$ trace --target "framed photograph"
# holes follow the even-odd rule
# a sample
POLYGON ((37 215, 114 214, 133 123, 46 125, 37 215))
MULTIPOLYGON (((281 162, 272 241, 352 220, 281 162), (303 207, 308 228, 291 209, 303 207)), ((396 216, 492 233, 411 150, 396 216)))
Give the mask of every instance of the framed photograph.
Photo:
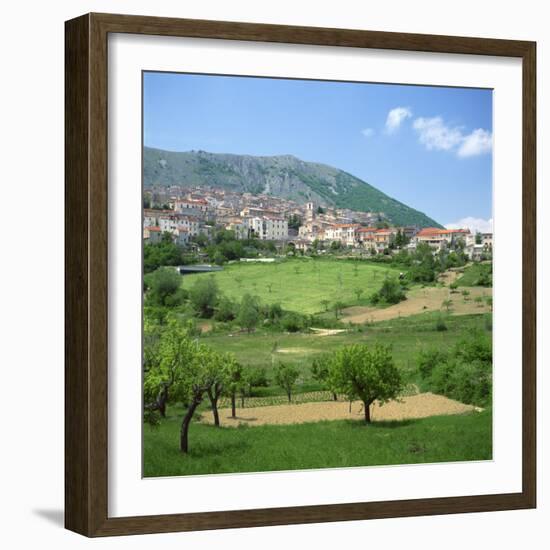
POLYGON ((101 14, 89 14, 66 22, 66 527, 87 537, 533 508, 536 504, 535 326, 536 318, 536 219, 535 42, 101 14))

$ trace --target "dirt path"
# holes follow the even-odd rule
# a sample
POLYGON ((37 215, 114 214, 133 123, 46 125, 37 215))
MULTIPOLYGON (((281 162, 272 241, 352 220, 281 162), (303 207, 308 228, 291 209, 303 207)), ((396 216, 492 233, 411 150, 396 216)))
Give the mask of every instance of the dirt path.
POLYGON ((314 334, 321 337, 339 334, 347 331, 347 329, 332 329, 314 328, 310 328, 310 330, 314 332, 314 334))
MULTIPOLYGON (((254 426, 266 424, 291 424, 313 422, 324 420, 355 419, 364 419, 363 405, 359 400, 352 403, 351 414, 349 410, 349 402, 339 401, 337 402, 316 402, 258 407, 237 410, 237 418, 232 419, 230 409, 220 409, 220 419, 222 425, 235 427, 242 423, 254 426)), ((400 420, 442 415, 461 414, 480 409, 471 405, 467 405, 433 393, 425 393, 402 398, 399 402, 394 401, 381 406, 376 403, 371 407, 371 416, 374 421, 387 420, 400 420)), ((201 422, 211 424, 213 420, 212 413, 209 411, 204 413, 201 422)))
POLYGON ((444 281, 447 286, 443 287, 435 287, 415 288, 407 293, 407 299, 397 304, 382 309, 368 306, 353 306, 343 310, 342 321, 358 324, 389 320, 430 311, 447 311, 446 307, 442 306, 443 302, 447 300, 453 301, 448 311, 452 315, 461 315, 490 312, 492 307, 487 304, 485 298, 492 296, 492 288, 480 287, 460 287, 453 294, 448 286, 458 278, 460 274, 455 271, 448 271, 440 276, 440 280, 444 281), (471 295, 465 297, 461 294, 463 290, 467 290, 471 295), (474 302, 479 296, 484 300, 480 303, 474 302))

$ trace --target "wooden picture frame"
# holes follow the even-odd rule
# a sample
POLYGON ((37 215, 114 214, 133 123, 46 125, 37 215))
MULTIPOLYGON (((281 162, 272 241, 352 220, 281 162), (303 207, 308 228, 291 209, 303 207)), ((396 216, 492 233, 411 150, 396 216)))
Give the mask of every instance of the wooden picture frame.
POLYGON ((536 504, 536 130, 536 46, 534 42, 351 30, 103 14, 88 14, 66 22, 65 35, 66 118, 65 203, 66 322, 65 389, 65 528, 88 536, 102 536, 292 524, 533 508, 536 504), (299 44, 512 57, 521 59, 523 75, 523 182, 523 267, 522 459, 522 491, 518 493, 293 507, 131 517, 108 517, 108 422, 107 399, 108 362, 107 343, 108 306, 107 65, 107 38, 109 33, 121 33, 299 44))

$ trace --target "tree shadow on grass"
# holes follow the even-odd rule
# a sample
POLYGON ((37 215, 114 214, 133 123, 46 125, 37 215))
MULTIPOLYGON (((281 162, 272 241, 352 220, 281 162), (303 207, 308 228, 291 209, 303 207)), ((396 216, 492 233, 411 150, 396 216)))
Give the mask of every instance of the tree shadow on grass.
POLYGON ((345 421, 352 427, 355 428, 363 428, 375 430, 378 429, 395 429, 409 426, 417 423, 417 419, 393 420, 387 420, 381 421, 373 420, 371 423, 367 424, 362 420, 349 419, 345 421))
POLYGON ((199 458, 210 457, 230 452, 239 452, 243 453, 250 449, 251 447, 250 443, 242 439, 235 441, 219 441, 197 442, 194 444, 191 442, 188 456, 194 458, 199 458))

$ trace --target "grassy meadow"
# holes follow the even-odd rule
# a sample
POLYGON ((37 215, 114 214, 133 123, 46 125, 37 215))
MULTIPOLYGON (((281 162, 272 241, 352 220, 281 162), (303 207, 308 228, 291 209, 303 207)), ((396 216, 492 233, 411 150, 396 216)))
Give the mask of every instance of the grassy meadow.
MULTIPOLYGON (((197 280, 211 277, 216 281, 220 295, 229 297, 238 305, 246 293, 258 297, 262 304, 280 304, 284 311, 312 315, 310 324, 292 333, 264 318, 248 333, 237 321, 219 322, 212 318, 201 318, 188 302, 179 308, 181 321, 193 320, 200 329, 192 338, 215 352, 232 354, 245 369, 264 369, 269 384, 250 387, 246 397, 239 395, 238 409, 243 398, 251 401, 245 407, 270 405, 270 400, 282 407, 287 406, 285 390, 276 383, 275 368, 281 364, 291 365, 300 373, 291 391, 297 402, 312 400, 320 403, 332 399, 332 394, 312 376, 311 366, 315 358, 353 344, 384 344, 390 346, 393 362, 401 372, 405 388, 400 396, 433 390, 420 374, 417 360, 421 353, 430 350, 452 357, 466 336, 475 330, 487 337, 492 329, 491 313, 474 308, 474 313, 455 313, 456 302, 467 300, 457 291, 452 295, 455 306, 444 308, 440 297, 435 309, 374 322, 347 322, 345 316, 337 321, 332 307, 337 301, 343 306, 366 306, 370 295, 379 289, 386 278, 399 276, 400 269, 365 261, 312 258, 284 260, 272 263, 237 262, 225 265, 223 271, 183 276, 181 286, 189 291, 197 280), (332 328, 315 330, 315 326, 332 328)), ((169 402, 167 416, 156 425, 144 425, 143 440, 145 477, 384 465, 492 459, 492 418, 490 405, 484 411, 445 416, 440 410, 429 418, 373 422, 369 425, 355 419, 329 420, 281 425, 268 424, 253 426, 242 424, 237 427, 207 425, 196 420, 210 408, 205 396, 190 426, 188 455, 179 451, 179 432, 185 411, 181 403, 169 402)), ((449 286, 437 283, 432 285, 413 284, 406 292, 412 299, 415 293, 439 290, 450 292, 449 286)), ((475 266, 464 271, 462 284, 474 284, 482 272, 475 266)), ((229 397, 223 396, 218 405, 227 407, 229 397)), ((472 288, 473 293, 486 289, 472 288)))
POLYGON ((360 305, 366 303, 368 296, 378 289, 386 276, 398 276, 401 270, 391 267, 353 260, 315 259, 308 258, 269 263, 239 262, 227 264, 221 272, 189 275, 183 277, 183 288, 190 288, 197 279, 203 277, 213 277, 224 294, 233 299, 240 299, 245 292, 259 297, 262 302, 267 304, 278 303, 286 310, 312 314, 326 311, 323 299, 331 303, 338 301, 346 305, 360 305), (363 290, 359 297, 356 293, 357 288, 363 290))
POLYGON ((144 477, 209 474, 364 466, 425 463, 448 461, 489 460, 492 456, 492 419, 490 411, 456 416, 439 416, 417 420, 380 422, 367 426, 362 422, 349 420, 316 422, 304 424, 227 427, 219 427, 195 423, 191 427, 192 445, 188 455, 182 455, 178 449, 178 438, 183 409, 169 408, 167 419, 156 429, 144 427, 144 477))
POLYGON ((238 333, 204 334, 201 338, 202 342, 215 350, 233 353, 244 366, 265 367, 270 374, 274 362, 290 362, 299 368, 303 376, 307 381, 311 364, 314 358, 325 353, 333 351, 345 345, 378 342, 391 345, 395 362, 401 368, 406 371, 414 369, 416 355, 420 350, 432 347, 440 349, 448 349, 458 341, 467 330, 476 328, 484 331, 486 322, 484 315, 445 316, 446 331, 436 331, 436 323, 440 315, 429 312, 413 316, 400 318, 369 325, 349 328, 342 332, 328 336, 320 336, 314 333, 277 333, 259 330, 250 334, 238 333))
POLYGON ((470 287, 478 285, 481 282, 485 282, 492 281, 492 263, 475 263, 465 268, 462 276, 457 279, 458 286, 465 287, 470 287))

